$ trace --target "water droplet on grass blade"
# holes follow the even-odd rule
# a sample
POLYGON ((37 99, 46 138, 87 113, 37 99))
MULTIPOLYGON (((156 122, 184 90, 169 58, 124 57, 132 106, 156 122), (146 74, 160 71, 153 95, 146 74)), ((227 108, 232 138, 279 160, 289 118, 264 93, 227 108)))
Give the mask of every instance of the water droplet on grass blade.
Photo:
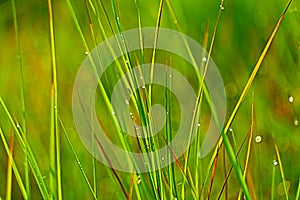
POLYGON ((226 8, 222 5, 220 5, 221 10, 224 10, 226 8))
POLYGON ((262 136, 258 135, 255 137, 255 142, 257 143, 261 143, 262 141, 262 136))
POLYGON ((129 100, 127 99, 125 99, 125 102, 128 106, 129 104, 129 100))
POLYGON ((291 103, 293 103, 294 99, 293 96, 289 96, 288 101, 291 103))
POLYGON ((204 56, 202 59, 203 62, 206 62, 207 60, 206 56, 205 58, 204 56))
POLYGON ((90 53, 87 51, 85 51, 85 55, 88 55, 90 53))
POLYGON ((299 124, 299 120, 298 119, 294 119, 294 126, 298 126, 299 124))
POLYGON ((199 127, 202 125, 199 123, 196 125, 199 127))
POLYGON ((276 166, 278 165, 278 161, 277 160, 273 160, 273 165, 276 166))

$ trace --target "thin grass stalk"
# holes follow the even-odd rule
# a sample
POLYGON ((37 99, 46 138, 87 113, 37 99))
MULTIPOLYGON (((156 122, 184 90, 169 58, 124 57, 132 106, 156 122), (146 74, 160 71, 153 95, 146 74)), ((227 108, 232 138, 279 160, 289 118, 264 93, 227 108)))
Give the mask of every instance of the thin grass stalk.
POLYGON ((26 200, 28 199, 27 192, 22 179, 17 167, 15 163, 14 159, 11 155, 11 152, 9 147, 6 141, 2 128, 0 126, 0 136, 3 143, 4 147, 6 151, 6 153, 11 161, 11 163, 16 180, 19 186, 19 188, 24 199, 26 200))
MULTIPOLYGON (((142 32, 142 22, 140 10, 139 4, 139 0, 135 0, 135 3, 137 12, 137 16, 139 32, 140 51, 141 57, 141 63, 139 64, 138 62, 138 65, 142 64, 141 65, 145 64, 144 55, 143 35, 142 32)), ((150 103, 147 101, 147 99, 149 99, 147 91, 143 93, 146 95, 146 101, 145 104, 142 100, 141 104, 142 102, 143 113, 145 113, 149 106, 146 104, 150 103)), ((152 183, 153 179, 151 173, 151 172, 147 174, 150 177, 152 188, 155 190, 153 182, 152 183)), ((145 77, 147 75, 143 72, 145 71, 141 71, 143 77, 145 77)), ((147 143, 147 140, 145 144, 147 145, 148 141, 147 143)), ((146 150, 147 152, 147 149, 146 150)), ((175 189, 176 191, 176 188, 175 189)))
MULTIPOLYGON (((263 176, 262 171, 262 166, 261 162, 262 160, 260 143, 257 143, 256 147, 256 151, 257 159, 256 158, 257 163, 256 168, 258 175, 257 174, 258 178, 259 178, 263 176)), ((261 181, 258 184, 258 193, 259 199, 263 199, 263 185, 261 181)))
MULTIPOLYGON (((237 112, 240 107, 241 103, 243 102, 246 95, 253 82, 254 78, 255 78, 268 51, 273 41, 281 23, 292 1, 293 0, 290 0, 274 28, 257 62, 240 96, 228 120, 224 129, 224 133, 226 134, 231 124, 235 117, 237 112)), ((222 136, 219 141, 217 146, 220 146, 223 140, 222 136)), ((214 155, 211 160, 213 160, 217 152, 217 148, 216 150, 215 148, 214 155)))
MULTIPOLYGON (((247 175, 249 161, 250 157, 252 142, 253 136, 254 120, 254 100, 252 101, 251 110, 251 121, 249 134, 248 145, 246 155, 245 163, 244 165, 243 178, 246 179, 246 175, 247 175)), ((240 189, 238 197, 239 200, 242 198, 242 189, 240 189)))
POLYGON ((288 191, 286 183, 286 180, 284 172, 282 163, 279 150, 278 146, 273 134, 272 133, 274 143, 274 147, 275 147, 276 154, 278 161, 279 166, 282 179, 283 186, 286 199, 287 200, 289 199, 288 191))
MULTIPOLYGON (((92 134, 92 144, 93 156, 92 160, 93 166, 93 190, 96 196, 98 197, 97 194, 98 193, 97 190, 98 186, 97 181, 97 168, 96 151, 96 144, 95 140, 94 123, 95 120, 92 115, 91 118, 92 132, 91 136, 92 134)), ((92 107, 91 110, 93 109, 92 107)))
MULTIPOLYGON (((151 59, 151 66, 150 77, 150 81, 151 83, 154 78, 154 67, 156 56, 157 46, 159 31, 160 26, 161 22, 163 8, 164 0, 160 0, 159 6, 159 10, 157 15, 157 19, 155 29, 156 27, 155 33, 153 45, 153 47, 151 59)), ((148 100, 150 105, 151 105, 152 97, 152 85, 150 84, 148 89, 149 91, 149 98, 148 100)))
MULTIPOLYGON (((78 22, 78 20, 73 9, 72 5, 69 0, 66 0, 68 7, 76 27, 78 31, 83 44, 87 52, 89 52, 89 49, 86 41, 80 26, 78 22)), ((130 147, 128 144, 127 140, 124 139, 124 137, 122 137, 123 132, 119 127, 119 122, 116 116, 112 115, 114 126, 115 127, 121 142, 123 146, 126 150, 130 151, 130 147)), ((106 90, 102 82, 98 78, 98 83, 100 90, 101 94, 103 95, 104 101, 107 107, 112 111, 114 110, 111 105, 110 102, 108 95, 106 92, 106 90)), ((118 178, 118 176, 113 168, 111 167, 112 173, 113 171, 113 176, 115 176, 118 180, 123 192, 127 198, 127 193, 125 190, 123 185, 118 178)), ((97 12, 91 1, 89 1, 90 3, 91 9, 92 7, 93 12, 97 12)), ((98 76, 98 74, 96 70, 95 65, 93 60, 90 61, 94 64, 94 68, 96 76, 98 76)), ((105 157, 105 151, 104 153, 103 149, 100 149, 104 155, 105 157)), ((99 141, 95 141, 98 142, 96 143, 100 145, 99 141)), ((111 49, 111 51, 113 54, 114 56, 114 53, 111 49)), ((103 7, 104 11, 106 10, 103 7)), ((99 24, 101 24, 100 22, 99 20, 99 24)), ((100 146, 97 147, 101 148, 100 146)), ((111 175, 110 172, 109 175, 111 175)))
POLYGON ((73 146, 68 134, 64 125, 60 117, 59 118, 60 125, 67 141, 75 158, 77 164, 84 179, 93 197, 93 199, 97 200, 97 196, 93 189, 93 188, 90 183, 84 170, 78 157, 74 147, 73 146))
MULTIPOLYGON (((244 88, 227 122, 224 129, 223 134, 225 136, 231 124, 235 117, 237 112, 247 93, 252 84, 255 77, 256 77, 257 73, 260 68, 263 61, 273 41, 281 23, 292 1, 293 0, 290 0, 278 21, 268 40, 256 64, 244 88)), ((221 145, 223 141, 223 137, 222 136, 219 140, 217 147, 214 152, 212 157, 210 163, 213 163, 214 157, 216 156, 218 149, 221 145)), ((242 176, 238 175, 239 179, 243 180, 242 176)), ((246 183, 242 185, 246 186, 246 183)), ((247 189, 248 188, 244 188, 244 190, 247 189)), ((246 198, 248 198, 247 195, 246 198)))
MULTIPOLYGON (((151 123, 151 118, 149 115, 149 113, 145 112, 145 106, 142 100, 138 90, 137 89, 137 93, 135 96, 137 103, 138 109, 142 118, 142 123, 143 127, 147 127, 147 123, 150 127, 150 129, 146 128, 147 129, 143 128, 144 133, 149 133, 153 132, 151 127, 152 121, 151 123)), ((150 177, 152 188, 153 191, 156 197, 157 198, 161 198, 162 192, 158 188, 163 189, 162 185, 161 169, 158 169, 158 172, 150 172, 150 177), (158 179, 159 181, 156 180, 158 179)), ((118 12, 117 13, 117 8, 116 1, 112 0, 112 4, 115 17, 119 33, 122 35, 123 30, 120 22, 120 18, 118 12)), ((145 140, 146 144, 146 146, 150 146, 151 150, 158 149, 157 146, 158 142, 153 139, 154 138, 150 138, 145 140)), ((129 70, 132 69, 132 61, 131 61, 129 53, 127 53, 123 56, 123 57, 129 66, 129 70)), ((155 165, 160 165, 156 162, 160 162, 159 155, 155 155, 157 159, 150 159, 154 161, 152 162, 151 163, 153 168, 155 168, 155 165)), ((131 74, 132 76, 130 81, 132 81, 133 85, 136 86, 136 78, 134 74, 131 74)), ((123 36, 123 46, 127 52, 127 48, 126 43, 123 36)), ((151 105, 151 103, 149 100, 149 105, 151 105)))
POLYGON ((300 179, 299 177, 298 187, 295 200, 299 200, 300 196, 300 179))
MULTIPOLYGON (((213 48, 218 28, 219 22, 220 22, 221 14, 223 9, 222 9, 224 5, 224 0, 222 0, 218 15, 214 29, 213 35, 212 38, 210 45, 209 51, 207 57, 206 63, 204 69, 204 73, 203 71, 202 78, 199 74, 198 70, 195 71, 198 77, 198 80, 200 84, 198 93, 197 97, 197 101, 195 106, 195 110, 198 110, 200 97, 202 93, 203 89, 207 99, 208 95, 208 93, 205 84, 204 86, 204 81, 209 63, 213 48)), ((187 152, 187 161, 184 168, 186 173, 186 171, 188 164, 190 151, 190 147, 187 152)), ((195 125, 194 123, 196 119, 196 113, 197 113, 196 111, 193 115, 193 123, 190 130, 192 131, 195 125)), ((182 191, 183 195, 181 196, 184 196, 184 188, 185 184, 183 183, 182 191)), ((210 101, 208 98, 208 101, 210 105, 212 110, 213 110, 213 106, 212 106, 210 101)), ((217 119, 217 115, 212 111, 213 114, 216 119, 217 119)), ((208 41, 208 34, 206 34, 207 39, 208 41)), ((191 133, 191 131, 189 135, 190 137, 191 133)), ((207 44, 207 40, 205 43, 207 44)), ((189 141, 191 140, 189 137, 189 141)), ((208 28, 207 31, 208 33, 208 28)))
MULTIPOLYGON (((228 180, 230 176, 233 169, 233 164, 231 164, 230 168, 227 175, 226 176, 220 191, 218 195, 218 199, 217 197, 218 200, 220 199, 222 195, 228 180)), ((247 140, 248 136, 247 134, 244 138, 242 143, 237 150, 236 157, 236 159, 239 155, 242 149, 242 148, 245 144, 247 140)), ((225 146, 224 147, 225 149, 225 146)))
MULTIPOLYGON (((71 16, 75 24, 75 26, 78 32, 83 45, 86 52, 90 52, 89 49, 87 42, 81 28, 76 15, 74 11, 73 7, 70 1, 71 0, 66 0, 67 6, 71 14, 71 16)), ((99 77, 98 78, 98 84, 100 91, 103 96, 104 101, 109 110, 113 111, 114 110, 111 105, 108 95, 104 86, 99 77)), ((113 118, 114 127, 118 130, 115 130, 119 133, 123 132, 119 129, 118 122, 118 121, 115 116, 112 116, 113 118)), ((92 58, 90 58, 94 68, 95 74, 97 76, 98 76, 97 69, 96 71, 95 64, 92 58)), ((124 142, 124 140, 121 140, 123 146, 126 147, 126 145, 124 142)), ((119 136, 121 139, 123 138, 119 136)))
MULTIPOLYGON (((201 195, 201 188, 199 188, 199 181, 201 184, 203 180, 202 169, 202 163, 198 157, 199 151, 200 153, 201 135, 201 130, 200 125, 201 127, 200 118, 201 108, 203 97, 203 93, 201 90, 201 88, 199 88, 200 92, 198 96, 199 106, 197 106, 197 113, 195 117, 195 120, 197 120, 197 132, 195 140, 196 146, 195 151, 195 155, 197 155, 196 160, 195 179, 195 195, 198 200, 200 198, 199 192, 201 195)), ((207 22, 206 27, 203 42, 203 49, 207 49, 208 42, 209 28, 208 24, 207 22)), ((200 69, 203 67, 205 66, 201 66, 200 69)), ((204 65, 204 63, 200 63, 203 65, 204 65)))
POLYGON ((276 172, 276 168, 275 164, 273 164, 272 171, 272 177, 271 192, 271 200, 274 200, 275 198, 275 180, 276 172))
MULTIPOLYGON (((225 180, 227 176, 226 158, 226 150, 224 146, 223 147, 223 161, 224 175, 225 180)), ((225 183, 225 194, 224 199, 227 200, 228 198, 228 185, 227 181, 223 183, 225 183)))
POLYGON ((131 200, 132 198, 133 193, 134 181, 135 174, 133 173, 132 172, 130 184, 130 188, 127 200, 131 200))
POLYGON ((7 173, 6 190, 6 200, 10 200, 11 199, 12 187, 12 170, 13 152, 14 146, 13 148, 14 142, 14 138, 13 131, 11 131, 10 136, 9 152, 7 168, 7 173))
MULTIPOLYGON (((158 13, 157 14, 157 19, 155 29, 156 27, 154 38, 152 54, 151 59, 150 79, 150 82, 152 82, 154 78, 154 68, 156 56, 157 48, 158 37, 159 33, 159 29, 161 24, 162 14, 163 10, 164 0, 160 0, 158 13)), ((163 187, 162 172, 160 168, 154 177, 156 188, 160 188, 161 190, 159 191, 160 197, 160 199, 163 199, 163 192, 164 194, 163 187), (158 180, 158 181, 156 180, 157 178, 158 180)), ((148 103, 150 107, 152 103, 152 97, 153 89, 152 84, 149 84, 148 93, 148 103)), ((157 165, 160 165, 160 157, 157 153, 156 155, 156 159, 153 159, 158 162, 157 165)), ((153 142, 154 144, 155 149, 159 149, 155 145, 159 142, 156 140, 151 139, 153 140, 149 142, 153 142)), ((151 118, 150 117, 150 122, 152 125, 151 121, 151 118)), ((153 132, 152 130, 149 131, 153 132)))
MULTIPOLYGON (((145 63, 144 58, 144 49, 143 42, 142 27, 141 12, 140 14, 139 0, 134 0, 135 2, 137 13, 138 24, 139 32, 140 49, 141 57, 141 64, 143 65, 145 63)), ((143 75, 145 75, 144 72, 143 75)))
MULTIPOLYGON (((166 69, 166 85, 169 90, 167 89, 165 90, 166 106, 167 119, 166 122, 166 143, 169 145, 173 136, 172 127, 172 114, 171 110, 172 106, 171 97, 171 91, 172 83, 170 78, 168 77, 172 76, 171 71, 167 71, 166 69)), ((176 198, 178 198, 178 194, 176 185, 175 170, 175 165, 173 161, 168 167, 168 172, 170 188, 170 196, 176 198)), ((171 154, 168 154, 168 158, 167 159, 168 161, 172 159, 172 158, 171 154)), ((172 57, 170 57, 170 67, 172 67, 172 57)), ((172 146, 169 148, 173 148, 172 146)))
POLYGON ((210 184, 207 195, 207 199, 209 200, 210 198, 211 193, 212 189, 215 176, 216 171, 217 169, 218 155, 217 153, 217 156, 215 158, 214 164, 211 177, 210 184))
POLYGON ((62 194, 61 171, 60 147, 60 138, 58 130, 58 90, 57 75, 56 52, 55 42, 54 29, 54 24, 53 15, 52 4, 51 0, 47 0, 48 5, 49 23, 50 38, 51 60, 52 76, 50 92, 51 92, 51 101, 50 116, 51 114, 50 124, 51 128, 50 129, 50 178, 49 176, 51 198, 56 199, 62 200, 62 194), (57 195, 55 190, 57 189, 57 195))
MULTIPOLYGON (((93 157, 92 157, 93 175, 93 188, 94 192, 96 195, 97 197, 97 190, 98 186, 97 181, 97 167, 96 152, 95 139, 94 124, 95 118, 94 120, 92 113, 90 117, 91 119, 91 120, 92 144, 93 157)), ((88 6, 87 0, 85 2, 86 10, 87 14, 88 13, 89 24, 90 30, 93 38, 96 46, 98 43, 96 38, 95 35, 93 27, 93 23, 91 18, 88 6)), ((91 106, 91 114, 93 109, 91 106)), ((108 83, 108 81, 105 82, 108 83)))
MULTIPOLYGON (((26 113, 25 94, 24 84, 23 71, 23 59, 21 51, 20 41, 19 34, 17 16, 17 12, 16 7, 15 0, 11 0, 13 17, 15 33, 15 35, 17 46, 17 56, 20 73, 20 78, 19 76, 20 82, 20 93, 21 97, 22 113, 22 124, 24 135, 23 133, 23 138, 25 142, 26 145, 27 143, 27 132, 26 117, 26 113)), ((24 168, 25 180, 27 195, 30 200, 30 182, 29 175, 28 158, 27 147, 25 148, 24 157, 24 168)))
POLYGON ((98 148, 103 152, 104 156, 109 164, 109 168, 110 167, 122 190, 123 194, 124 194, 126 199, 128 198, 128 194, 123 183, 122 182, 122 181, 116 170, 114 169, 112 164, 109 158, 109 156, 108 156, 103 148, 103 147, 98 139, 99 138, 95 138, 98 145, 98 148))
MULTIPOLYGON (((93 1, 89 0, 89 4, 94 14, 96 15, 99 27, 104 38, 104 39, 108 39, 104 28, 100 20, 99 16, 99 12, 92 2, 93 1)), ((130 70, 132 65, 131 62, 129 54, 128 53, 125 57, 124 54, 122 57, 125 64, 126 67, 127 65, 127 70, 130 70), (129 60, 130 62, 127 63, 126 60, 129 60)), ((105 13, 106 19, 110 26, 112 33, 114 33, 111 23, 108 17, 107 12, 102 2, 103 1, 100 1, 103 12, 105 13)), ((133 103, 135 107, 136 108, 140 108, 140 103, 137 102, 142 102, 139 93, 135 96, 139 98, 137 98, 133 99, 133 103)), ((134 76, 128 83, 126 80, 126 87, 130 88, 134 85, 136 85, 136 80, 134 76)), ((96 40, 94 32, 92 27, 93 27, 89 11, 89 9, 88 9, 90 28, 96 45, 97 40, 96 40)), ((118 69, 120 73, 124 73, 124 72, 119 61, 120 60, 116 60, 117 69, 118 69)), ((110 45, 108 45, 108 47, 113 56, 116 57, 114 50, 112 49, 110 45)), ((110 98, 109 93, 106 91, 104 95, 105 99, 110 98)), ((123 45, 118 42, 118 46, 120 51, 123 51, 121 46, 123 45)), ((118 25, 120 33, 122 32, 122 29, 120 24, 118 22, 118 25)), ((105 89, 102 85, 102 84, 103 83, 99 82, 100 87, 105 89)), ((105 78, 107 84, 108 86, 109 82, 106 77, 105 78)), ((126 50, 127 48, 125 43, 123 40, 123 44, 125 47, 126 50)), ((118 16, 115 10, 115 15, 118 20, 118 16)), ((98 52, 98 57, 100 61, 100 56, 98 52)), ((85 40, 83 34, 82 36, 83 40, 85 40)), ((77 26, 78 30, 79 29, 81 27, 77 26)), ((71 5, 70 4, 70 9, 72 9, 71 5)), ((81 30, 79 34, 82 34, 81 30)), ((105 100, 108 102, 109 104, 109 100, 105 100)), ((75 14, 74 17, 76 17, 75 14)))
MULTIPOLYGON (((249 192, 247 186, 245 182, 242 178, 242 173, 240 168, 239 167, 235 158, 234 152, 228 139, 224 131, 219 130, 221 131, 222 138, 224 138, 224 143, 230 158, 231 162, 234 164, 234 168, 238 176, 238 179, 241 183, 244 190, 245 190, 246 196, 248 196, 249 192)), ((205 85, 203 83, 203 88, 202 88, 209 104, 210 105, 213 117, 216 122, 218 127, 221 127, 215 108, 212 103, 210 99, 209 94, 205 85)), ((172 15, 176 21, 178 22, 177 18, 170 2, 171 1, 167 1, 167 4, 170 10, 172 15)), ((193 61, 194 66, 198 66, 197 65, 192 54, 191 53, 186 41, 185 41, 187 49, 193 61)), ((196 69, 196 74, 199 80, 203 80, 203 76, 202 78, 200 74, 196 69)), ((185 194, 184 185, 183 183, 182 192, 182 198, 184 198, 185 194)), ((208 171, 210 170, 212 165, 214 157, 211 161, 209 166, 208 171)), ((185 164, 185 172, 187 169, 188 164, 186 162, 185 164)), ((177 27, 179 31, 181 30, 180 26, 177 23, 177 27)), ((220 6, 220 10, 222 10, 225 8, 222 6, 220 6)), ((190 130, 192 131, 193 129, 193 125, 192 125, 190 130)), ((194 114, 193 118, 193 120, 195 116, 194 114)), ((224 1, 221 2, 224 3, 224 1)))
POLYGON ((35 179, 43 198, 45 199, 49 199, 49 194, 47 189, 42 175, 38 165, 36 161, 36 159, 33 153, 32 152, 30 145, 27 143, 26 145, 22 137, 23 133, 23 132, 20 126, 15 122, 3 100, 1 96, 0 99, 0 104, 3 108, 15 132, 16 137, 17 135, 17 140, 19 141, 22 151, 24 152, 27 147, 28 157, 28 162, 35 179))

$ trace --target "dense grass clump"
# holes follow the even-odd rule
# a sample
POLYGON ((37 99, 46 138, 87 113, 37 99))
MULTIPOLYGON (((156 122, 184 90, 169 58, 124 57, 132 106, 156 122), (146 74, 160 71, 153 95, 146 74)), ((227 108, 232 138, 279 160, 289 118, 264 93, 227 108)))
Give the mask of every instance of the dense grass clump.
MULTIPOLYGON (((126 1, 104 1, 100 0, 74 1, 38 1, 0 0, 0 41, 2 48, 0 55, 0 163, 0 199, 226 199, 300 199, 300 136, 299 127, 300 89, 299 85, 300 49, 300 5, 298 1, 259 1, 251 2, 217 1, 213 2, 169 0, 149 1, 130 0, 126 1), (143 33, 139 32, 140 49, 123 54, 110 65, 99 80, 95 97, 97 117, 90 123, 99 122, 110 140, 124 150, 142 153, 154 152, 162 147, 170 144, 180 126, 180 103, 169 88, 182 86, 172 79, 171 71, 165 70, 167 88, 154 84, 146 84, 133 91, 130 99, 125 99, 132 121, 143 128, 136 130, 137 137, 129 137, 119 125, 123 119, 111 104, 112 92, 120 77, 131 70, 147 63, 160 63, 180 72, 192 86, 197 98, 188 135, 196 134, 195 138, 181 157, 174 156, 172 146, 168 146, 170 157, 164 158, 157 154, 145 164, 151 165, 173 158, 174 162, 161 169, 144 173, 136 172, 123 172, 110 167, 111 158, 94 135, 93 127, 88 134, 92 135, 92 149, 100 151, 108 164, 104 165, 88 152, 77 133, 72 113, 72 98, 73 86, 79 67, 97 45, 115 35, 134 28, 140 29, 144 27, 155 27, 157 31, 153 35, 153 48, 144 48, 143 33), (221 136, 212 151, 202 159, 198 156, 212 115, 214 120, 219 120, 205 83, 205 73, 212 61, 216 63, 224 81, 227 100, 227 110, 225 124, 218 124, 221 136), (160 28, 166 28, 184 33, 199 43, 207 52, 206 56, 189 54, 194 58, 202 57, 202 75, 180 56, 156 48, 160 28), (143 138, 138 136, 142 134, 151 134, 155 131, 145 125, 160 123, 151 118, 150 107, 159 103, 166 111, 165 122, 156 136, 143 138)), ((125 85, 129 88, 136 86, 140 78, 130 74, 125 85)), ((130 46, 124 39, 118 49, 122 52, 130 46)), ((108 43, 108 53, 115 54, 114 50, 108 43)), ((129 157, 119 161, 128 164, 129 157)), ((145 71, 140 70, 141 77, 145 71)))

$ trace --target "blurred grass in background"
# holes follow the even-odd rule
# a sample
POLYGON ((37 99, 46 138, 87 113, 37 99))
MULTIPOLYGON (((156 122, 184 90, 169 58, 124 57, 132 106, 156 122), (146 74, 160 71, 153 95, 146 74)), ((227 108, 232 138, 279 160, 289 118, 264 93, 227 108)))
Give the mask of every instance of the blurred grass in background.
MULTIPOLYGON (((261 192, 265 200, 270 198, 273 162, 276 157, 272 136, 276 138, 280 152, 291 199, 295 198, 300 176, 300 133, 299 129, 300 111, 300 2, 294 1, 287 13, 271 47, 255 80, 231 127, 235 134, 238 145, 250 130, 252 93, 254 95, 255 113, 254 138, 257 134, 262 136, 262 142, 255 144, 254 152, 251 158, 250 166, 257 195, 261 192), (293 102, 288 101, 292 95, 293 102)), ((212 56, 220 71, 226 86, 228 109, 229 116, 266 42, 288 1, 226 1, 219 26, 212 56)), ((51 64, 50 57, 49 24, 47 2, 36 0, 24 1, 16 0, 20 42, 23 61, 23 70, 26 106, 28 141, 32 148, 46 182, 48 182, 49 158, 49 141, 51 64)), ((53 1, 55 38, 58 74, 58 86, 59 112, 83 167, 90 180, 92 179, 92 157, 82 144, 76 132, 72 116, 72 94, 73 84, 77 70, 86 56, 85 51, 65 1, 53 1)), ((21 108, 20 85, 16 43, 11 5, 10 1, 0 0, 0 95, 6 103, 16 121, 21 121, 21 108)), ((175 22, 165 3, 163 7, 161 27, 168 28, 176 30, 176 23, 181 26, 183 33, 202 43, 207 25, 210 42, 220 6, 220 1, 187 1, 173 0, 172 5, 179 20, 175 22)), ((85 184, 77 164, 65 138, 61 132, 61 152, 63 197, 67 199, 84 199, 91 198, 90 192, 85 184)), ((99 199, 123 198, 121 188, 107 173, 104 167, 99 161, 97 178, 99 199)), ((122 28, 126 30, 138 27, 137 13, 134 1, 118 1, 118 6, 122 28)), ((89 23, 84 1, 71 1, 90 49, 94 49, 95 45, 89 27, 89 23)), ((159 1, 139 1, 143 26, 155 26, 159 7, 159 1)), ((6 187, 7 156, 4 147, 0 144, 0 197, 5 197, 6 187)), ((0 108, 0 125, 8 138, 12 128, 2 108, 0 108)), ((215 199, 223 183, 223 171, 217 172, 211 197, 215 199)), ((278 167, 275 178, 276 199, 280 199, 284 196, 278 167)), ((24 158, 20 148, 16 142, 13 156, 21 170, 24 158)), ((229 200, 235 196, 240 190, 234 174, 228 179, 232 186, 229 200)), ((40 199, 40 193, 33 177, 31 177, 31 199, 40 199)), ((20 199, 21 195, 17 183, 13 179, 12 193, 13 199, 20 199)), ((108 12, 109 18, 114 21, 111 1, 104 1, 104 5, 108 12)), ((102 21, 109 37, 113 35, 103 15, 102 21)), ((129 185, 131 174, 120 173, 123 180, 129 185)), ((103 41, 98 27, 94 25, 97 41, 103 41)), ((113 29, 117 32, 117 25, 112 23, 113 29)), ((203 162, 208 163, 209 155, 203 162)), ((240 154, 245 154, 244 148, 240 154)), ((218 169, 223 167, 219 164, 218 169)))

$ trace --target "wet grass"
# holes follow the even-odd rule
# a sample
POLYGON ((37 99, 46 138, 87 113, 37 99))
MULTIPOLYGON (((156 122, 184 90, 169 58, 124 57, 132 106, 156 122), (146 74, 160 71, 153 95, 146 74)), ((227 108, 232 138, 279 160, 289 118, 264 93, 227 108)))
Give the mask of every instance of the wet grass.
MULTIPOLYGON (((0 42, 7 47, 0 55, 0 133, 1 139, 0 152, 1 160, 0 199, 88 199, 274 199, 299 199, 300 160, 296 157, 300 153, 298 112, 300 103, 299 76, 299 42, 300 31, 299 16, 300 2, 276 2, 270 1, 241 4, 237 2, 187 2, 163 0, 150 3, 136 0, 128 2, 114 1, 75 1, 67 0, 59 2, 49 0, 45 2, 31 1, 26 5, 22 2, 13 0, 0 2, 0 42), (91 129, 93 152, 100 150, 108 164, 104 165, 86 150, 78 137, 72 115, 72 93, 75 76, 82 61, 96 45, 112 36, 132 28, 141 28, 146 26, 156 27, 152 49, 143 49, 143 33, 139 32, 140 51, 125 53, 110 66, 98 83, 97 98, 98 119, 91 118, 92 123, 100 122, 109 137, 125 150, 148 153, 170 143, 176 134, 180 120, 178 102, 170 90, 149 84, 135 91, 128 102, 133 121, 142 126, 141 130, 136 129, 136 134, 152 134, 154 130, 145 126, 154 122, 149 111, 152 105, 159 102, 167 111, 165 125, 157 137, 131 138, 118 126, 123 119, 116 114, 117 109, 110 104, 113 86, 122 75, 135 67, 148 63, 153 64, 158 62, 177 69, 188 78, 198 96, 189 135, 198 133, 182 157, 175 157, 175 162, 164 168, 149 173, 126 173, 110 168, 111 159, 91 129), (214 150, 204 158, 199 159, 199 153, 211 114, 215 121, 219 121, 205 84, 205 72, 211 59, 217 64, 225 83, 228 111, 225 125, 219 127, 221 136, 214 150), (173 29, 185 33, 201 43, 208 53, 203 66, 204 72, 202 76, 177 57, 155 48, 160 27, 173 29)), ((154 167, 165 159, 170 160, 174 155, 171 147, 168 159, 155 154, 147 161, 149 167, 154 167)), ((126 83, 128 88, 136 88, 139 77, 130 76, 126 83)), ((175 86, 171 72, 166 71, 166 85, 170 88, 175 86)), ((129 48, 124 40, 119 43, 120 50, 129 48)), ((109 46, 108 51, 114 56, 116 51, 109 46)), ((119 162, 130 162, 128 157, 119 162)), ((150 75, 153 80, 153 70, 150 75)))

